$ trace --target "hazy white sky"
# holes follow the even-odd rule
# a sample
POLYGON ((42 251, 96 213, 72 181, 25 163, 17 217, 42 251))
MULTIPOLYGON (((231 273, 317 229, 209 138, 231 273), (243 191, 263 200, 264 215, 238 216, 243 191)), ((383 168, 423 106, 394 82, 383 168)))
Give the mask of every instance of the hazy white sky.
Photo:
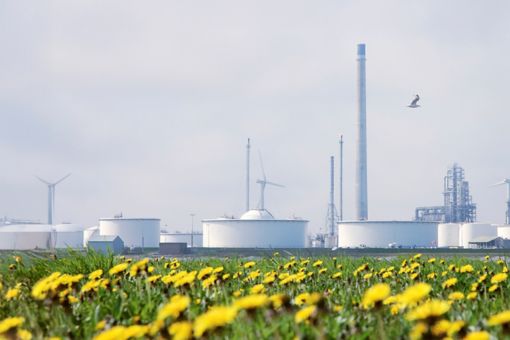
MULTIPOLYGON (((508 87, 510 80, 510 2, 506 1, 185 1, 36 1, 0 1, 0 154, 2 162, 0 181, 0 215, 46 221, 46 189, 33 175, 53 181, 71 171, 73 175, 57 187, 56 220, 94 225, 99 217, 109 217, 121 211, 127 216, 161 217, 163 224, 182 230, 190 225, 190 211, 200 218, 214 218, 226 213, 240 215, 244 208, 244 155, 247 136, 252 138, 254 154, 261 150, 269 180, 287 185, 285 189, 267 188, 266 205, 277 217, 300 216, 309 219, 311 228, 323 227, 327 208, 329 155, 338 154, 338 136, 345 134, 345 218, 354 218, 354 155, 356 104, 356 43, 367 43, 367 97, 369 188, 369 217, 373 219, 410 219, 416 206, 441 204, 442 180, 448 166, 456 161, 465 168, 480 221, 504 222, 505 189, 487 187, 510 175, 508 87), (416 92, 422 96, 421 109, 411 111, 405 107, 416 92)), ((252 174, 260 175, 257 157, 252 157, 252 174)), ((257 188, 252 184, 252 203, 258 202, 257 188)))

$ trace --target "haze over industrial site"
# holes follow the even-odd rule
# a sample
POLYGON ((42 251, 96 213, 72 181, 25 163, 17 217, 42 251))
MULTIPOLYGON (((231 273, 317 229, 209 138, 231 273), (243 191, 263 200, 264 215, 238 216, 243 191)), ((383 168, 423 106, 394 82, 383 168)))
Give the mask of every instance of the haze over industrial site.
POLYGON ((326 231, 329 184, 329 156, 338 156, 338 139, 344 135, 344 220, 357 219, 356 196, 357 43, 367 44, 367 81, 368 217, 372 220, 413 220, 416 207, 433 206, 443 201, 443 177, 455 162, 464 168, 476 206, 477 220, 489 223, 505 223, 506 189, 489 186, 510 177, 510 162, 504 151, 510 140, 506 130, 510 123, 505 102, 509 78, 510 24, 504 14, 510 10, 508 2, 463 6, 463 1, 412 3, 394 1, 352 4, 259 1, 249 4, 230 1, 196 4, 156 2, 141 8, 128 2, 99 3, 60 1, 27 5, 3 3, 0 9, 0 37, 5 52, 0 57, 0 117, 3 170, 0 179, 0 215, 46 222, 48 188, 36 179, 36 175, 51 183, 72 172, 56 189, 54 223, 71 222, 88 226, 97 225, 98 219, 122 212, 126 215, 160 217, 162 226, 187 230, 193 212, 197 221, 227 215, 241 216, 245 211, 245 139, 252 138, 252 180, 251 199, 254 208, 260 196, 255 181, 262 176, 257 155, 261 153, 268 178, 286 188, 267 188, 266 206, 278 218, 297 216, 308 220, 311 232, 326 231), (406 107, 417 92, 421 96, 419 109, 406 107))

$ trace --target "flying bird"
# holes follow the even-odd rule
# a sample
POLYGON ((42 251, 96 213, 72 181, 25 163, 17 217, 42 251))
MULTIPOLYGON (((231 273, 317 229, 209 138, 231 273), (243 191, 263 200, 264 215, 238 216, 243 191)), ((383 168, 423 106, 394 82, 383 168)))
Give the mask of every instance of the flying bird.
POLYGON ((412 108, 416 108, 421 106, 416 104, 420 99, 419 95, 417 93, 415 97, 412 101, 410 105, 408 105, 408 107, 412 108))

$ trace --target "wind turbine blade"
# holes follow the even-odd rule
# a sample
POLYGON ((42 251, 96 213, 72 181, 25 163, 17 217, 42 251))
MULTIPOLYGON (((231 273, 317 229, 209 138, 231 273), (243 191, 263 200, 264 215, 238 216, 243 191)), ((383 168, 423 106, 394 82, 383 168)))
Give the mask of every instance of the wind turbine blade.
POLYGON ((56 185, 58 184, 67 178, 72 174, 70 173, 68 174, 53 184, 56 185))
POLYGON ((505 181, 507 180, 502 181, 491 185, 489 186, 492 187, 503 185, 509 183, 505 181))
POLYGON ((48 185, 50 185, 52 184, 43 179, 37 176, 35 176, 37 179, 44 183, 48 185))
POLYGON ((266 184, 267 184, 278 187, 284 188, 285 186, 283 185, 271 182, 266 182, 266 184))

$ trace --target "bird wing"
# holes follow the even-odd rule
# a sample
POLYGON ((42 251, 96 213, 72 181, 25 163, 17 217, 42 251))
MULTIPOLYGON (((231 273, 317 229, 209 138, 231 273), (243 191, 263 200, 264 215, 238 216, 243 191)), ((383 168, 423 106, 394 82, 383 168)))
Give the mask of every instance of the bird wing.
POLYGON ((413 100, 410 105, 413 106, 415 106, 419 100, 420 99, 419 95, 416 95, 414 99, 413 100))

